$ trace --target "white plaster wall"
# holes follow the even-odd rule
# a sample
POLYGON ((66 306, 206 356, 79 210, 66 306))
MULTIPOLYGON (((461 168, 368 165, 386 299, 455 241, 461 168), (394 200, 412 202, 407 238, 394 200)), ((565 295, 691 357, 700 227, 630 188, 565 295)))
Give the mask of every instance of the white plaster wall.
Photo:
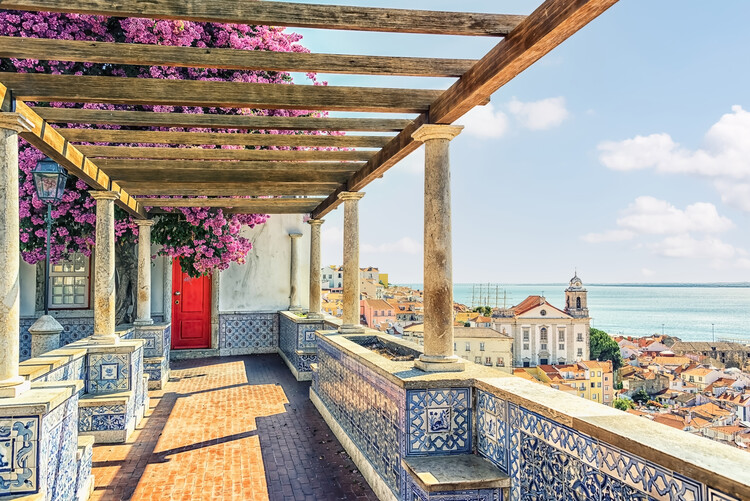
POLYGON ((290 304, 290 270, 291 240, 288 233, 303 233, 303 237, 298 240, 300 261, 299 266, 300 278, 298 284, 301 305, 306 309, 309 305, 309 268, 310 228, 301 215, 272 215, 267 222, 252 229, 244 229, 243 235, 253 243, 253 248, 247 256, 245 264, 241 265, 233 264, 219 275, 219 312, 253 312, 286 310, 290 304))
POLYGON ((20 288, 20 317, 33 317, 35 313, 36 281, 36 265, 32 265, 28 264, 21 259, 20 262, 19 284, 20 288))

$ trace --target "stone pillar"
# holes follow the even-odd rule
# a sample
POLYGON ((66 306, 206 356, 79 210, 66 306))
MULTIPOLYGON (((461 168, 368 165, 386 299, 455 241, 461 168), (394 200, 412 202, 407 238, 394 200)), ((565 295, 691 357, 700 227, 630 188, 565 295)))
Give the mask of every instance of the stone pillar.
POLYGON ((60 347, 60 335, 64 328, 55 318, 50 315, 43 315, 28 329, 31 337, 31 357, 33 358, 60 347))
POLYGON ((360 322, 360 292, 359 247, 358 202, 365 194, 361 192, 341 192, 338 196, 344 203, 343 285, 343 323, 339 331, 343 333, 360 333, 365 331, 360 322))
POLYGON ((154 323, 151 314, 151 228, 155 221, 151 219, 144 219, 135 221, 139 228, 138 247, 138 270, 137 293, 137 317, 133 324, 137 325, 150 325, 154 323))
POLYGON ((89 192, 96 201, 96 230, 94 300, 94 333, 89 340, 94 344, 116 344, 120 341, 119 337, 115 332, 115 310, 116 306, 115 289, 115 244, 114 221, 114 201, 119 198, 119 193, 108 191, 93 191, 89 192))
POLYGON ((309 309, 308 318, 313 319, 323 319, 321 308, 321 226, 325 220, 317 219, 311 219, 307 221, 311 228, 310 253, 310 273, 309 296, 309 309))
POLYGON ((459 126, 439 125, 428 124, 420 127, 411 137, 425 144, 424 218, 424 353, 415 363, 416 367, 426 371, 459 371, 464 369, 464 362, 454 354, 454 321, 452 281, 452 248, 451 223, 449 143, 463 128, 459 126))
POLYGON ((299 298, 299 240, 302 235, 301 233, 290 233, 289 236, 291 240, 290 274, 290 302, 289 311, 302 311, 302 309, 299 298))
POLYGON ((18 133, 25 130, 23 119, 18 113, 0 113, 0 397, 16 397, 31 386, 29 382, 19 375, 20 307, 19 273, 20 267, 19 224, 18 140, 18 133))

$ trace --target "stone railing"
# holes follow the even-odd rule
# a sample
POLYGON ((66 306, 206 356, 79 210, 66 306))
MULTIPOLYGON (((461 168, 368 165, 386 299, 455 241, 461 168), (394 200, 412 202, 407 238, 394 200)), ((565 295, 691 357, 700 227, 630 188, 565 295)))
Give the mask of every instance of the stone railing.
POLYGON ((412 500, 442 499, 441 496, 458 496, 463 500, 506 499, 602 499, 643 500, 652 499, 722 501, 750 500, 750 453, 656 423, 470 362, 461 373, 426 373, 413 368, 413 362, 391 360, 361 345, 379 339, 380 345, 400 355, 421 352, 420 346, 372 331, 363 336, 342 335, 330 332, 318 332, 318 362, 315 366, 310 397, 381 499, 412 500))
POLYGON ((288 311, 280 311, 279 316, 279 335, 278 352, 298 381, 308 381, 312 379, 312 372, 311 365, 317 362, 317 344, 316 331, 339 327, 341 321, 337 318, 327 316, 321 319, 310 319, 304 314, 288 311))

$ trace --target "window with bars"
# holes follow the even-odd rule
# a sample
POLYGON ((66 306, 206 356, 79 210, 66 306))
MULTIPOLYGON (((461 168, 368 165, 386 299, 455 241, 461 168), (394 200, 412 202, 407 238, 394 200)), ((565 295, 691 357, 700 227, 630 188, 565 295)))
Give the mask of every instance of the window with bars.
POLYGON ((84 309, 89 307, 90 275, 90 258, 82 254, 74 254, 67 260, 52 264, 50 272, 49 306, 53 309, 84 309))
POLYGON ((564 343, 565 341, 565 331, 562 329, 561 328, 558 332, 558 340, 560 343, 564 343))
POLYGON ((523 331, 523 341, 528 343, 530 335, 530 331, 528 328, 524 328, 523 331))
POLYGON ((546 343, 548 338, 548 333, 547 329, 543 327, 540 331, 540 340, 542 343, 546 343))
POLYGON ((578 348, 577 351, 577 355, 578 357, 582 357, 583 355, 583 350, 582 348, 578 348))
POLYGON ((583 342, 583 333, 579 333, 581 332, 577 333, 577 342, 583 342))
POLYGON ((558 349, 560 350, 564 350, 565 349, 565 345, 561 343, 561 344, 558 345, 558 349))

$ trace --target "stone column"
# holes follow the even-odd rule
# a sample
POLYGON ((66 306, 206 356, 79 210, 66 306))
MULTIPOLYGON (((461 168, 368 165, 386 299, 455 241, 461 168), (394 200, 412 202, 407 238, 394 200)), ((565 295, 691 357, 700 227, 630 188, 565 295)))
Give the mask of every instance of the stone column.
POLYGON ((137 317, 133 324, 137 325, 150 325, 154 323, 151 314, 151 228, 155 221, 151 219, 136 220, 139 229, 138 246, 138 270, 137 293, 137 317))
POLYGON ((456 126, 427 124, 420 127, 412 136, 416 141, 423 142, 425 146, 424 217, 424 352, 415 363, 416 367, 426 371, 459 371, 464 369, 464 362, 454 354, 454 321, 452 281, 452 255, 449 146, 451 140, 459 134, 463 127, 456 126))
POLYGON ((302 309, 299 298, 299 245, 298 241, 302 234, 300 233, 290 233, 289 235, 291 240, 290 277, 290 302, 289 311, 302 311, 302 309))
POLYGON ((31 386, 29 382, 19 375, 20 309, 19 277, 20 259, 19 234, 19 192, 18 169, 18 133, 25 129, 22 117, 16 113, 0 113, 0 397, 16 397, 31 386))
POLYGON ((114 201, 120 197, 116 192, 91 190, 90 194, 96 201, 96 229, 94 299, 94 333, 90 339, 93 344, 116 344, 120 341, 118 336, 115 332, 115 309, 116 305, 115 290, 115 244, 114 221, 114 201))
POLYGON ((317 219, 311 219, 307 221, 311 228, 310 253, 310 273, 309 296, 309 309, 308 318, 313 319, 322 319, 321 304, 321 226, 325 220, 317 219))
POLYGON ((365 194, 361 192, 343 192, 338 194, 338 198, 344 201, 343 276, 343 323, 339 331, 343 333, 360 333, 365 331, 360 322, 360 292, 359 247, 358 202, 365 194))

